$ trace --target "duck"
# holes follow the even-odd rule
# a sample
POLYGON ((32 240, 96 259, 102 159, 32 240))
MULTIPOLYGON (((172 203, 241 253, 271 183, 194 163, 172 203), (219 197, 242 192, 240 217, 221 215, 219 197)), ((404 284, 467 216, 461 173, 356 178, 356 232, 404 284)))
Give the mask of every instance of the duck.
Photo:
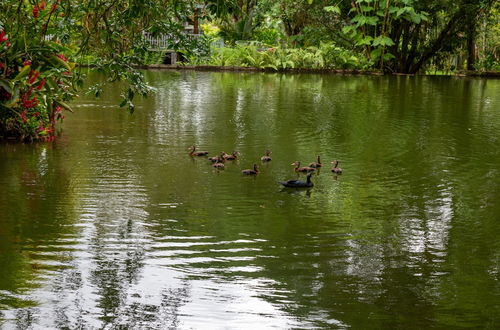
POLYGON ((224 153, 223 158, 226 160, 236 160, 239 153, 238 151, 233 151, 233 153, 231 154, 224 153))
POLYGON ((209 152, 207 151, 201 151, 195 152, 196 148, 194 145, 189 148, 190 149, 192 150, 189 153, 190 156, 204 156, 208 155, 209 152))
POLYGON ((217 162, 216 161, 213 165, 212 163, 212 167, 219 169, 224 169, 225 167, 224 163, 224 159, 223 158, 219 156, 217 162))
POLYGON ((265 155, 261 157, 261 161, 266 162, 270 161, 273 159, 270 156, 271 152, 270 150, 266 150, 265 155))
POLYGON ((322 164, 320 160, 320 156, 318 154, 317 156, 317 162, 313 162, 308 165, 309 167, 313 168, 317 168, 322 167, 322 164))
POLYGON ((296 180, 280 181, 279 183, 285 187, 292 188, 307 188, 312 187, 315 185, 314 184, 311 180, 312 172, 311 172, 307 174, 306 181, 296 180))
POLYGON ((309 167, 300 167, 300 162, 298 161, 295 162, 290 165, 294 165, 295 167, 295 172, 310 172, 315 171, 315 168, 309 167))
POLYGON ((259 172, 257 165, 257 164, 254 163, 253 165, 253 169, 248 169, 242 170, 242 174, 247 175, 257 175, 259 172))
POLYGON ((335 160, 336 161, 332 161, 331 164, 333 164, 333 169, 332 167, 331 172, 335 173, 336 174, 340 174, 342 173, 342 169, 337 167, 337 166, 339 163, 339 161, 335 160))
POLYGON ((212 162, 213 163, 219 162, 218 161, 221 156, 222 157, 224 157, 222 156, 226 154, 224 152, 220 152, 222 153, 218 156, 209 157, 208 160, 212 162))

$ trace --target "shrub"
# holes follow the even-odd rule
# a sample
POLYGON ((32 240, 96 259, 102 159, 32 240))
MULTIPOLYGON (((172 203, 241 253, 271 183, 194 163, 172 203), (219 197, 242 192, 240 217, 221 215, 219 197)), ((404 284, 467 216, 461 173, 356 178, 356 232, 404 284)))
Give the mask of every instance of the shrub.
POLYGON ((64 118, 61 110, 65 109, 70 110, 66 102, 70 100, 75 96, 74 92, 79 81, 73 72, 75 64, 70 62, 67 57, 70 50, 57 42, 49 41, 46 36, 48 20, 52 17, 58 17, 58 1, 51 6, 45 6, 45 1, 29 6, 25 6, 19 13, 25 24, 21 27, 0 21, 0 137, 13 137, 26 141, 33 141, 37 140, 50 141, 54 139, 55 122, 64 118))
POLYGON ((363 56, 330 43, 323 43, 318 47, 313 46, 305 48, 265 47, 261 43, 252 42, 245 44, 238 44, 233 47, 217 48, 213 48, 210 57, 206 64, 220 66, 237 66, 263 68, 270 68, 276 70, 282 70, 294 68, 315 69, 367 69, 371 67, 372 63, 366 60, 363 56))

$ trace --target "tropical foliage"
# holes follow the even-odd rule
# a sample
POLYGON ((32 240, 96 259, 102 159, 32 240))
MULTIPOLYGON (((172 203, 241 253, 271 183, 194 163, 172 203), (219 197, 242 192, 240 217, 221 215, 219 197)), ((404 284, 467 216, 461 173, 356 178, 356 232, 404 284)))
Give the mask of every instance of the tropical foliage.
MULTIPOLYGON (((64 118, 60 111, 71 108, 66 104, 77 95, 77 90, 82 81, 79 68, 75 69, 74 61, 88 63, 89 59, 99 70, 104 71, 109 81, 125 80, 129 83, 122 93, 123 99, 120 105, 134 111, 133 99, 136 94, 146 95, 152 90, 144 81, 141 73, 134 68, 134 64, 141 64, 149 53, 144 37, 146 33, 153 35, 163 33, 174 33, 181 36, 182 23, 192 1, 178 1, 166 6, 161 0, 148 0, 144 1, 86 0, 76 2, 55 0, 30 1, 26 0, 2 0, 0 4, 0 137, 12 137, 23 140, 53 140, 55 130, 55 120, 64 118)), ((93 86, 92 90, 96 95, 100 94, 101 86, 93 86)))
MULTIPOLYGON (((136 94, 144 96, 152 91, 135 66, 161 62, 162 54, 153 50, 146 39, 151 36, 169 36, 169 48, 181 52, 191 63, 200 64, 245 66, 277 70, 304 68, 331 69, 375 69, 389 73, 417 73, 429 70, 500 70, 500 2, 492 0, 354 0, 350 1, 328 0, 174 0, 166 2, 159 0, 83 0, 79 1, 45 0, 2 0, 0 4, 0 137, 13 137, 24 140, 52 140, 55 135, 55 121, 63 118, 62 109, 71 110, 67 103, 77 96, 82 77, 79 64, 91 64, 105 73, 108 81, 124 81, 121 106, 133 111, 136 94), (191 38, 184 33, 185 23, 200 19, 205 35, 200 38, 191 38), (213 47, 222 37, 228 48, 213 47)), ((91 92, 98 96, 102 90, 100 85, 91 86, 91 92)))
POLYGON ((73 51, 57 42, 49 41, 47 37, 52 31, 53 25, 49 24, 62 19, 64 12, 60 7, 58 1, 48 4, 44 1, 30 6, 24 3, 19 4, 10 19, 3 20, 0 29, 0 136, 10 136, 25 140, 40 140, 49 141, 54 139, 55 122, 64 118, 62 109, 71 110, 66 102, 73 98, 79 81, 79 76, 73 72, 75 64, 68 59, 67 55, 73 51), (15 25, 14 22, 23 24, 15 25))
POLYGON ((368 69, 372 63, 364 58, 337 46, 331 43, 321 43, 318 47, 312 46, 301 48, 288 48, 279 46, 264 48, 260 47, 255 43, 247 44, 234 46, 236 47, 217 48, 213 50, 211 58, 208 60, 208 64, 219 66, 238 66, 277 70, 296 69, 360 69, 368 69))
MULTIPOLYGON (((500 43, 494 31, 498 28, 499 16, 498 12, 499 4, 492 0, 437 1, 433 0, 416 1, 412 0, 364 0, 346 1, 308 0, 298 1, 288 0, 264 1, 249 7, 254 2, 236 1, 229 1, 229 8, 212 10, 212 19, 219 20, 230 16, 235 22, 241 22, 236 18, 244 16, 233 13, 246 12, 251 7, 253 20, 249 21, 251 15, 246 15, 246 22, 244 26, 248 27, 244 34, 232 33, 227 31, 229 25, 222 22, 225 38, 230 38, 229 44, 234 44, 236 40, 254 40, 264 42, 270 46, 285 45, 303 48, 311 46, 317 47, 322 43, 332 43, 353 53, 360 53, 368 61, 372 61, 375 67, 387 72, 416 73, 431 67, 442 69, 452 67, 460 69, 495 68, 499 58, 498 50, 500 43)), ((221 1, 214 1, 220 5, 221 1)))

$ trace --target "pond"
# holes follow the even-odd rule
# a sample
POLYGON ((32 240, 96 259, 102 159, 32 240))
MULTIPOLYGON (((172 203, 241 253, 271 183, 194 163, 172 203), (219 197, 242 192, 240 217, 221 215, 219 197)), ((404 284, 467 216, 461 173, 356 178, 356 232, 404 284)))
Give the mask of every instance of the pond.
MULTIPOLYGON (((51 144, 0 144, 0 323, 6 328, 178 328, 182 329, 309 328, 500 328, 500 80, 437 77, 335 76, 329 75, 149 71, 145 77, 159 92, 138 102, 134 115, 117 108, 121 85, 109 86, 100 100, 86 95, 74 102, 75 114, 67 113, 61 137, 51 144), (303 190, 282 188, 277 181, 300 178, 290 163, 300 161, 307 166, 319 154, 324 165, 312 178, 314 188, 303 190), (206 157, 189 157, 187 148, 194 145, 211 153, 240 151, 237 161, 228 161, 223 171, 212 168, 206 157), (260 169, 258 176, 243 176, 240 172, 256 163, 260 169), (330 172, 332 160, 340 160, 341 176, 330 172), (266 149, 271 149, 272 162, 260 163, 266 149)), ((104 77, 89 75, 89 83, 100 82, 104 77)))

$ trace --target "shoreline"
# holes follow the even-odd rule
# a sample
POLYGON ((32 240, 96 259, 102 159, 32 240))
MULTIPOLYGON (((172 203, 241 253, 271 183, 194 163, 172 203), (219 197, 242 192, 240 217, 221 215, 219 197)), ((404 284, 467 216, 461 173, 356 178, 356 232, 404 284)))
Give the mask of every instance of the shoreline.
MULTIPOLYGON (((295 68, 276 70, 269 68, 244 67, 238 66, 223 66, 201 65, 177 65, 156 64, 152 65, 139 65, 133 66, 139 69, 149 70, 192 71, 225 72, 255 72, 278 73, 300 73, 323 74, 348 75, 357 75, 380 76, 388 75, 389 76, 432 76, 437 77, 441 76, 446 77, 467 77, 490 78, 500 78, 500 72, 490 71, 481 72, 475 71, 459 71, 455 73, 445 75, 423 74, 388 73, 384 73, 380 71, 370 70, 348 69, 326 69, 304 68, 295 68)), ((91 65, 79 65, 82 67, 94 67, 91 65)))

